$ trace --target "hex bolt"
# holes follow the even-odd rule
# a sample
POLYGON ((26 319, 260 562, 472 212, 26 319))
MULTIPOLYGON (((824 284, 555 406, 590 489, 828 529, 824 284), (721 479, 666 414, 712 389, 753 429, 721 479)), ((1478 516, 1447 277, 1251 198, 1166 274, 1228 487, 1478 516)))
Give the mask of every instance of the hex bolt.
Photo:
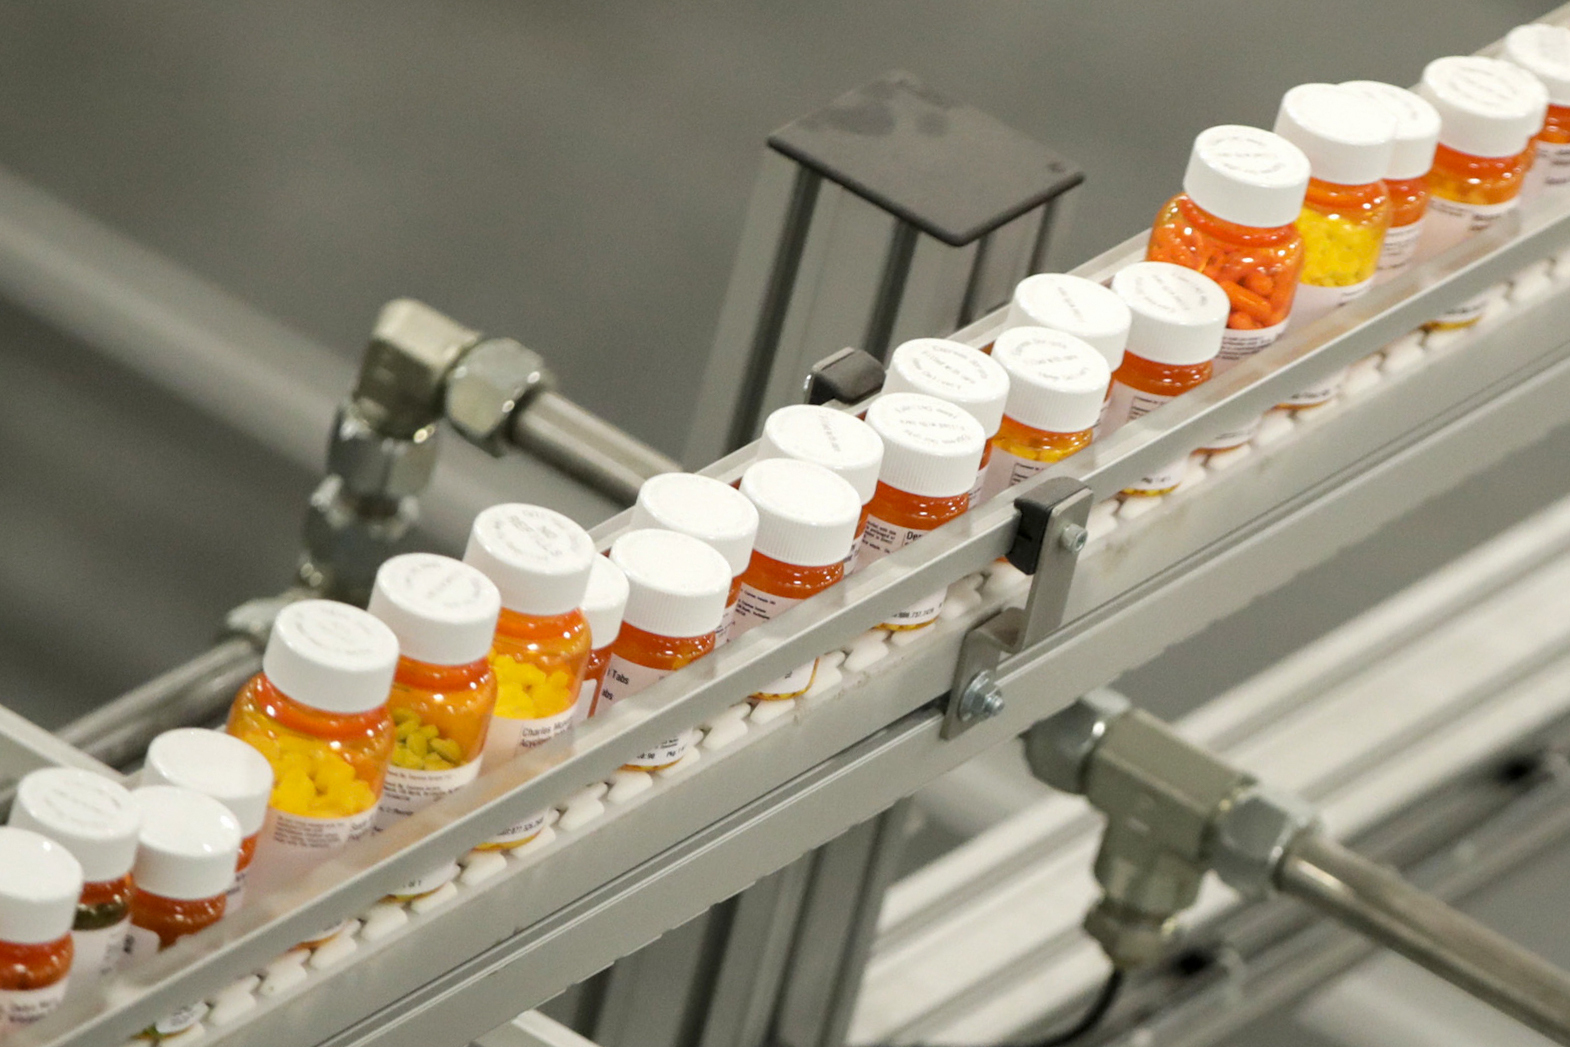
POLYGON ((1086 528, 1071 522, 1065 524, 1059 535, 1059 544, 1064 550, 1076 554, 1083 550, 1088 540, 1088 532, 1086 528))
POLYGON ((990 670, 983 670, 972 677, 961 696, 958 713, 961 720, 971 722, 987 719, 997 715, 1003 710, 1005 704, 1002 690, 995 680, 990 670))

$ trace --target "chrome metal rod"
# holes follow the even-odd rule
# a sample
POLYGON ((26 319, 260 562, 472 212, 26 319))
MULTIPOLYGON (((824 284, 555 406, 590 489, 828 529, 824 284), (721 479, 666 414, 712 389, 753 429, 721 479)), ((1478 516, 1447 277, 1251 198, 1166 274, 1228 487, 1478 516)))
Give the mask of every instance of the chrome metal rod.
POLYGON ((514 444, 622 505, 632 506, 643 481, 654 475, 682 470, 680 465, 653 448, 559 394, 545 391, 528 402, 514 417, 510 436, 514 444))
POLYGON ((1363 858, 1321 834, 1312 832, 1299 841, 1285 858, 1278 876, 1280 889, 1388 947, 1557 1042, 1570 1045, 1570 975, 1413 885, 1392 871, 1363 858))
POLYGON ((170 728, 206 724, 220 717, 241 683, 260 668, 260 653, 249 639, 237 637, 224 640, 195 658, 143 684, 56 731, 57 737, 111 766, 122 769, 140 760, 152 738, 170 728))

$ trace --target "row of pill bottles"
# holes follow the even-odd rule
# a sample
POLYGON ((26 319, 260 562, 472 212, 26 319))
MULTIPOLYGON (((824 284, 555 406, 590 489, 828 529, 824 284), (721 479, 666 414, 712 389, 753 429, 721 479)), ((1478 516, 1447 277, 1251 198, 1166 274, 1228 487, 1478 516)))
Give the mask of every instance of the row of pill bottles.
MULTIPOLYGON (((36 856, 48 851, 36 842, 42 838, 71 858, 68 936, 50 941, 35 936, 28 942, 0 932, 0 942, 32 944, 33 971, 13 970, 0 994, 1 1028, 30 1023, 54 1008, 67 990, 67 971, 75 988, 87 988, 123 965, 131 965, 222 919, 235 881, 242 840, 241 824, 225 804, 200 792, 169 785, 146 785, 131 791, 90 772, 53 767, 30 774, 20 783, 4 840, 14 844, 19 840, 36 856), (31 984, 15 989, 18 973, 31 984)), ((206 1011, 198 1002, 158 1021, 140 1036, 153 1041, 178 1034, 195 1025, 206 1011)), ((52 867, 61 863, 53 857, 38 858, 52 867)), ((0 900, 8 893, 0 873, 0 900)))

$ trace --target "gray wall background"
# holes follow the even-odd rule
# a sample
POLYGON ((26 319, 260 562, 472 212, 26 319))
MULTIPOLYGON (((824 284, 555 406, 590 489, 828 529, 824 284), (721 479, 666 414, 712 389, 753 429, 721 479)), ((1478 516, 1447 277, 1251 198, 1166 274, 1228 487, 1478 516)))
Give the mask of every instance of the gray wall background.
MULTIPOLYGON (((1086 168, 1068 255, 1085 258, 1139 229, 1178 184, 1193 133, 1215 122, 1270 123, 1280 93, 1297 82, 1369 77, 1412 83, 1429 57, 1472 50, 1547 9, 1543 0, 1244 2, 866 0, 856 3, 637 4, 382 0, 372 3, 60 0, 0 6, 0 164, 345 354, 357 355, 380 303, 413 294, 474 325, 519 337, 548 353, 570 395, 672 453, 680 450, 766 132, 891 68, 902 67, 1059 149, 1086 168)), ((282 585, 292 569, 300 509, 314 479, 12 307, 0 305, 0 700, 54 725, 200 649, 227 606, 282 585)), ((1151 701, 1186 703, 1307 639, 1569 486, 1556 446, 1492 479, 1484 512, 1431 511, 1313 576, 1147 672, 1151 701)))

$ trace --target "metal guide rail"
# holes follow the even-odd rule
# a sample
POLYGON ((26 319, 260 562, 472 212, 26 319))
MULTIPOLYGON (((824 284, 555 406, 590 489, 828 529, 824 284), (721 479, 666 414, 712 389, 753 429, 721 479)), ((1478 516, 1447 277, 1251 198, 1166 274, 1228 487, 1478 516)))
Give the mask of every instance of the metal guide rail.
MULTIPOLYGON (((257 880, 246 909, 16 1037, 15 1045, 116 1045, 160 1016, 199 998, 211 1003, 204 1036, 225 1044, 459 1044, 489 1030, 875 813, 951 768, 1319 562, 1432 496, 1570 420, 1570 295, 1551 293, 1570 266, 1550 261, 1570 247, 1570 201, 1542 200, 1440 259, 1430 261, 1234 369, 665 680, 563 739, 482 775, 473 785, 286 885, 257 880), (1091 545, 1049 580, 1067 588, 1067 625, 995 666, 1003 709, 950 741, 940 737, 944 713, 930 704, 952 688, 966 635, 1024 596, 1024 578, 994 564, 1015 539, 1018 500, 1067 480, 1089 489, 1091 545), (1378 382, 1364 363, 1342 401, 1297 420, 1273 419, 1253 448, 1199 469, 1172 495, 1116 509, 1115 494, 1143 474, 1389 345, 1378 382), (556 809, 554 827, 510 855, 472 855, 452 888, 403 907, 378 901, 391 890, 543 807, 556 809), (741 698, 821 651, 836 651, 809 695, 753 713, 741 698), (683 763, 653 776, 617 771, 638 750, 700 724, 706 738, 683 763), (951 603, 935 627, 893 639, 867 631, 890 613, 945 586, 951 603), (1424 320, 1493 287, 1496 301, 1476 329, 1409 338, 1424 320), (343 917, 357 923, 312 954, 292 946, 343 917)), ((84 759, 64 744, 21 727, 0 739, 7 769, 84 759)), ((1143 252, 1134 239, 1076 271, 1100 280, 1143 252)), ((747 447, 704 471, 731 480, 752 457, 747 447)), ((984 345, 1002 322, 996 314, 958 336, 984 345)), ((625 526, 625 514, 595 530, 602 547, 625 526)))
MULTIPOLYGON (((1563 500, 1185 717, 1177 730, 1196 743, 1315 803, 1338 839, 1360 839, 1398 813, 1421 806, 1423 816, 1452 830, 1436 834, 1451 843, 1466 826, 1432 797, 1513 754, 1538 750, 1570 717, 1570 503, 1563 500)), ((851 1034, 851 1042, 991 1043, 1018 1040, 1052 1012, 1072 1009, 1106 974, 1106 959, 1079 926, 1100 891, 1090 874, 1103 820, 1080 799, 1055 794, 1019 812, 890 888, 851 1034)), ((1213 879, 1185 920, 1196 942, 1212 939, 1212 929, 1244 906, 1236 893, 1213 879)), ((1496 807, 1517 793, 1494 784, 1496 807)), ((1240 1023, 1253 1013, 1235 1006, 1230 1020, 1240 1023)))

